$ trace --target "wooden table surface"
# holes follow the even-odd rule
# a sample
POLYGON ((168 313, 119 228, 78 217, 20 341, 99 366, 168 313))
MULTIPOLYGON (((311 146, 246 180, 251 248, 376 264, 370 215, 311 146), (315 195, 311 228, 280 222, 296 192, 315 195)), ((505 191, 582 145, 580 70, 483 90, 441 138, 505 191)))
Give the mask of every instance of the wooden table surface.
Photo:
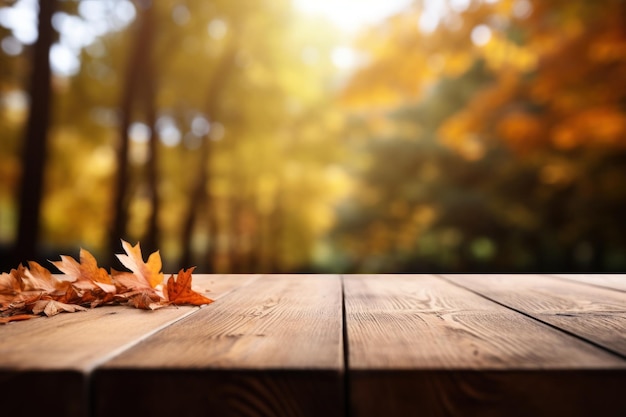
POLYGON ((100 307, 84 312, 63 314, 0 326, 0 415, 7 416, 238 416, 545 416, 626 416, 626 275, 196 275, 193 284, 208 288, 215 303, 202 307, 169 307, 150 312, 123 306, 100 307))

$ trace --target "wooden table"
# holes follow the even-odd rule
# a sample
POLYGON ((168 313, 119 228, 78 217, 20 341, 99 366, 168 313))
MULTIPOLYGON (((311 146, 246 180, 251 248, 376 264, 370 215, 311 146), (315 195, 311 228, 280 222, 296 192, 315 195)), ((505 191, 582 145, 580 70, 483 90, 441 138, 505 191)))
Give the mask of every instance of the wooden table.
POLYGON ((211 289, 215 303, 202 307, 172 307, 150 312, 122 306, 105 307, 0 326, 0 415, 5 416, 273 416, 605 416, 626 417, 626 275, 194 275, 194 283, 211 289))

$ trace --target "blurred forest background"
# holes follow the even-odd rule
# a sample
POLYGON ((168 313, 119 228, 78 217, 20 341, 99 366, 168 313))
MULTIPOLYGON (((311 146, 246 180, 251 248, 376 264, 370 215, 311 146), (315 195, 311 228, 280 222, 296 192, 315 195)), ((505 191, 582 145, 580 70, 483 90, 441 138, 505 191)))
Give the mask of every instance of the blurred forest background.
POLYGON ((77 257, 79 248, 89 249, 104 267, 118 267, 111 255, 121 252, 120 239, 141 244, 144 254, 160 249, 165 273, 196 265, 196 272, 336 272, 626 272, 626 0, 397 0, 385 11, 371 9, 378 18, 350 27, 351 19, 377 2, 368 1, 210 0, 0 0, 0 254, 3 272, 27 260, 58 260, 61 254, 77 257))

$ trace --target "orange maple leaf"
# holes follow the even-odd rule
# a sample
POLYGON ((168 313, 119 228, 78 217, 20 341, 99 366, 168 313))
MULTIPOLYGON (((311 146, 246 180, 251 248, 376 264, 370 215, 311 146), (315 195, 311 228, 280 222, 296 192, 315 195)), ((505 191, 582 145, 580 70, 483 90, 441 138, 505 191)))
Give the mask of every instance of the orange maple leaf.
POLYGON ((103 268, 98 267, 95 257, 88 251, 81 248, 79 256, 80 258, 80 263, 70 256, 61 255, 61 261, 51 261, 58 269, 72 279, 72 286, 79 291, 87 290, 92 291, 99 288, 106 293, 114 294, 117 291, 107 271, 103 268))
POLYGON ((25 269, 22 264, 17 269, 13 269, 8 273, 4 273, 0 274, 0 305, 14 301, 16 297, 22 292, 23 288, 22 278, 25 269))
POLYGON ((121 263, 126 267, 132 271, 132 275, 127 273, 112 270, 112 274, 115 280, 127 288, 132 289, 155 288, 163 283, 163 274, 161 271, 162 263, 159 251, 152 253, 148 258, 147 264, 143 260, 139 242, 135 246, 131 246, 127 241, 122 240, 122 246, 126 254, 116 254, 121 263))
POLYGON ((24 271, 22 278, 24 292, 38 292, 43 294, 47 294, 51 296, 62 296, 67 290, 70 284, 69 282, 60 280, 53 276, 50 271, 34 261, 28 261, 28 267, 24 271))
POLYGON ((170 304, 181 305, 202 305, 211 303, 214 301, 206 297, 193 290, 191 287, 192 279, 192 273, 195 268, 194 266, 186 270, 181 269, 178 273, 176 280, 173 274, 170 277, 164 290, 164 295, 170 304))
POLYGON ((152 253, 144 263, 139 243, 133 246, 123 240, 121 244, 126 254, 117 254, 118 259, 131 271, 116 271, 112 268, 110 276, 104 268, 98 267, 95 257, 85 249, 80 249, 80 262, 69 256, 61 255, 61 261, 49 261, 65 275, 64 279, 57 278, 47 269, 36 262, 30 261, 27 268, 23 264, 9 273, 0 273, 0 324, 38 317, 43 314, 49 316, 64 312, 85 311, 84 306, 94 307, 106 303, 124 303, 137 308, 154 310, 169 305, 202 305, 214 302, 191 288, 191 284, 193 268, 179 271, 177 278, 171 275, 165 287, 163 282, 162 263, 159 251, 152 253))

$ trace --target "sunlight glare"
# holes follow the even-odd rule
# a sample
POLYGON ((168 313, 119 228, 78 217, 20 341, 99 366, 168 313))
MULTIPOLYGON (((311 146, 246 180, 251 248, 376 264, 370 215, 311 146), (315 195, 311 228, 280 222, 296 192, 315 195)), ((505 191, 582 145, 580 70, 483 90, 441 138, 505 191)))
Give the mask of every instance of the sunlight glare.
POLYGON ((180 4, 175 6, 172 10, 172 19, 177 25, 182 26, 186 25, 190 21, 191 13, 185 4, 180 4))
POLYGON ((478 46, 483 46, 487 44, 491 38, 492 34, 491 29, 486 25, 482 24, 473 28, 471 35, 471 39, 474 44, 478 46))
POLYGON ((11 29, 13 36, 23 44, 28 45, 33 44, 37 39, 37 17, 36 10, 37 4, 35 0, 19 0, 11 7, 0 7, 0 26, 11 29))
POLYGON ((445 14, 447 10, 445 3, 440 1, 426 0, 424 4, 424 9, 419 19, 418 24, 420 30, 424 33, 432 33, 438 26, 442 18, 445 14))
POLYGON ((176 124, 176 122, 173 117, 166 115, 159 117, 156 123, 156 127, 161 141, 165 146, 169 147, 173 147, 179 144, 182 139, 181 133, 176 124))
POLYGON ((218 40, 224 37, 228 31, 228 27, 225 21, 219 18, 215 18, 208 23, 207 29, 209 34, 212 39, 218 40))
POLYGON ((49 55, 51 67, 54 73, 64 76, 71 76, 77 74, 80 68, 80 62, 73 50, 62 43, 56 43, 52 45, 49 55))
POLYGON ((8 36, 1 40, 0 46, 4 53, 11 56, 15 56, 21 54, 23 50, 23 47, 19 40, 12 36, 8 36))
POLYGON ((357 56, 355 51, 351 48, 343 46, 338 47, 334 48, 331 54, 331 59, 333 63, 337 68, 342 69, 347 69, 352 68, 356 66, 357 60, 357 56))
POLYGON ((367 26, 381 21, 385 18, 406 8, 412 3, 412 0, 387 0, 383 1, 377 0, 294 0, 295 7, 305 13, 313 15, 320 15, 326 17, 343 30, 349 33, 354 33, 362 29, 367 26))

